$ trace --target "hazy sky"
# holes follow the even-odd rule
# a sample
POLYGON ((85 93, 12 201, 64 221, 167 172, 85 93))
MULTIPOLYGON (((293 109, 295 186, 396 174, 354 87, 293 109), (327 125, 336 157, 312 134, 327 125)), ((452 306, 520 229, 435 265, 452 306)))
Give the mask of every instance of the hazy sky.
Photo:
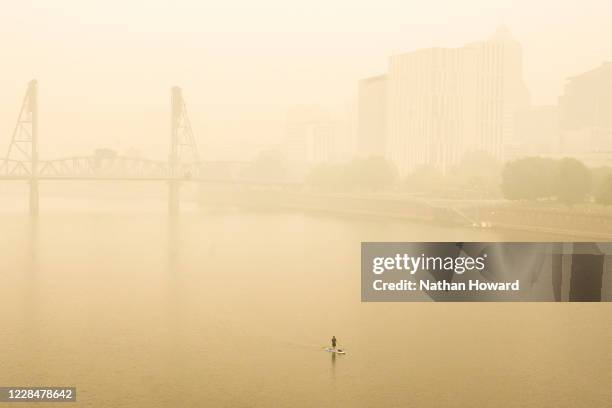
POLYGON ((40 81, 41 133, 41 154, 49 156, 85 152, 104 146, 125 149, 133 145, 149 156, 163 157, 167 152, 169 119, 169 88, 176 84, 183 86, 192 121, 204 153, 230 151, 241 145, 244 155, 281 137, 284 111, 292 104, 322 104, 341 114, 354 100, 357 79, 385 72, 388 55, 430 46, 456 46, 487 39, 501 22, 507 25, 523 46, 525 78, 535 104, 554 104, 562 89, 564 78, 595 67, 612 58, 612 4, 611 0, 551 1, 523 0, 419 1, 397 0, 312 0, 299 2, 288 0, 229 0, 214 2, 191 0, 156 1, 24 0, 4 3, 0 15, 0 50, 2 54, 0 85, 0 152, 7 145, 27 81, 35 76, 40 81))

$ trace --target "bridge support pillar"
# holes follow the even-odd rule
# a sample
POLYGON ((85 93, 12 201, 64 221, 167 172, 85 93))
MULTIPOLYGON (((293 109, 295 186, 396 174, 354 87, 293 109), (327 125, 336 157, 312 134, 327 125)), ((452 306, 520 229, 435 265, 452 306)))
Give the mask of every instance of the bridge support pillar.
POLYGON ((171 180, 173 181, 169 181, 168 205, 168 211, 169 215, 174 216, 178 215, 179 211, 180 203, 180 186, 179 181, 171 180))
POLYGON ((29 199, 29 214, 33 217, 37 217, 39 213, 39 182, 37 178, 32 178, 29 182, 30 186, 29 199))
MULTIPOLYGON (((181 145, 180 137, 181 117, 183 107, 182 90, 178 87, 173 87, 171 91, 171 139, 169 161, 170 176, 175 178, 178 172, 177 168, 179 161, 179 149, 181 145)), ((169 215, 174 216, 178 215, 180 202, 179 191, 179 180, 170 180, 168 184, 169 185, 168 202, 168 209, 169 215)))
POLYGON ((36 79, 29 82, 28 91, 28 108, 31 114, 31 150, 30 154, 31 160, 31 172, 30 187, 29 208, 29 212, 32 217, 37 217, 39 210, 39 193, 38 166, 39 162, 38 141, 38 87, 36 79))

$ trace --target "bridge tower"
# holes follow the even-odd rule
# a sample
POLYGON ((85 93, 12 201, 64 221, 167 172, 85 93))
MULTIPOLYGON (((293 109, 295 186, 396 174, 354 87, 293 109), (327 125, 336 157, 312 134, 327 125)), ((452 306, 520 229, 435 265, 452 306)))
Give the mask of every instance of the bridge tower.
POLYGON ((20 111, 4 163, 7 168, 7 172, 14 174, 23 174, 29 176, 29 184, 30 188, 29 201, 29 211, 32 216, 38 215, 39 208, 38 169, 39 164, 38 141, 38 102, 37 97, 38 85, 36 80, 30 80, 26 93, 24 97, 20 111))
POLYGON ((171 137, 169 163, 169 175, 171 179, 169 183, 168 210, 170 215, 174 215, 178 214, 180 204, 180 179, 186 179, 195 175, 194 172, 197 171, 197 166, 200 161, 199 154, 187 112, 186 107, 181 88, 174 86, 171 91, 171 137))

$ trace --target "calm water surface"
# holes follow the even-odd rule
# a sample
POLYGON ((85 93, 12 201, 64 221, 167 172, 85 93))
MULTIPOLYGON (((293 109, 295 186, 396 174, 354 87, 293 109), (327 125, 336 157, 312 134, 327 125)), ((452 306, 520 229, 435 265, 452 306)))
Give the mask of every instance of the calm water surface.
POLYGON ((307 215, 227 211, 190 211, 171 222, 162 210, 143 213, 131 211, 45 212, 34 225, 22 212, 6 212, 0 216, 2 231, 0 238, 0 385, 61 385, 78 387, 78 407, 328 407, 608 407, 612 397, 612 307, 607 304, 444 304, 438 303, 368 304, 360 302, 360 241, 446 241, 527 239, 531 237, 387 221, 307 215), (321 350, 335 334, 349 355, 335 357, 321 350))

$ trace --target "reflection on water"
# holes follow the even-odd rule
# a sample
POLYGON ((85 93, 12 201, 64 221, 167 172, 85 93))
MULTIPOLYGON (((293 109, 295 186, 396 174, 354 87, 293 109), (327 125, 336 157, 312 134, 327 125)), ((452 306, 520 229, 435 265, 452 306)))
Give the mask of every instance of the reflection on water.
POLYGON ((531 239, 527 237, 394 222, 288 214, 224 212, 190 212, 169 220, 164 213, 45 214, 32 223, 26 215, 3 214, 1 242, 0 333, 0 385, 75 385, 78 389, 78 406, 147 407, 205 406, 405 406, 604 407, 610 399, 612 325, 609 304, 436 304, 432 303, 364 304, 360 302, 359 255, 360 241, 450 241, 531 239), (333 333, 350 352, 344 357, 323 351, 333 333))

